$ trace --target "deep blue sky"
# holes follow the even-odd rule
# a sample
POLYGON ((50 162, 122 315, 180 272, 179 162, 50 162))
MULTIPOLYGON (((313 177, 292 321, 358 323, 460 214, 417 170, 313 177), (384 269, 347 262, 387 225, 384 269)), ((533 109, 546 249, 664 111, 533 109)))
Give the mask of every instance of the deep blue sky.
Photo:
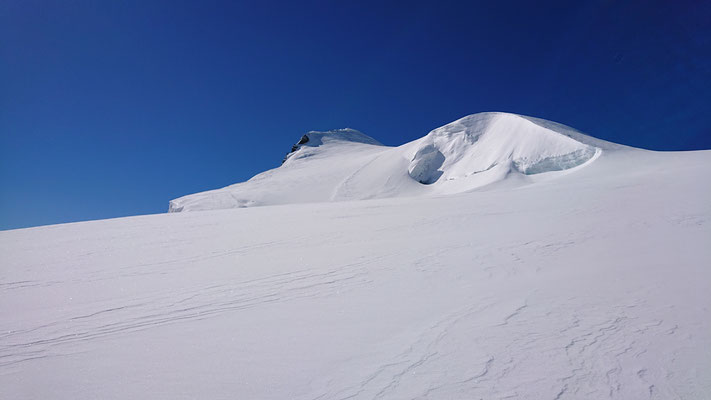
POLYGON ((484 111, 508 111, 554 120, 611 141, 657 150, 711 149, 711 2, 563 1, 559 3, 489 1, 485 2, 327 2, 95 1, 50 1, 2 0, 0 10, 0 229, 167 211, 168 199, 241 181, 275 166, 304 131, 354 127, 386 144, 397 145, 425 135, 429 130, 468 114, 484 111))

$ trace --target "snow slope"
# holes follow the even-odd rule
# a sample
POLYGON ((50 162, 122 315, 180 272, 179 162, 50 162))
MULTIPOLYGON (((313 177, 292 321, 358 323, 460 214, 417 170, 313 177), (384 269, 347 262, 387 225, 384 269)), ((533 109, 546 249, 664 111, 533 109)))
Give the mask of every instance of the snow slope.
MULTIPOLYGON (((498 128, 495 114, 480 134, 463 119, 461 139, 485 144, 490 134, 509 137, 511 158, 491 156, 498 163, 510 161, 510 176, 482 190, 435 196, 450 176, 476 188, 467 172, 472 159, 453 160, 445 137, 461 129, 453 123, 402 149, 325 138, 320 146, 303 146, 280 167, 266 173, 288 186, 290 177, 311 180, 324 200, 356 198, 369 182, 380 199, 284 205, 143 216, 0 232, 0 399, 188 399, 709 399, 711 390, 711 151, 662 153, 622 148, 576 135, 540 152, 518 145, 517 133, 498 128), (439 179, 425 186, 409 177, 408 168, 415 155, 438 162, 423 149, 430 145, 445 156, 439 179), (345 183, 334 178, 335 188, 296 172, 308 161, 345 173, 345 183), (547 169, 568 167, 591 146, 596 155, 571 170, 525 175, 540 162, 547 169), (388 194, 383 177, 373 165, 390 166, 387 172, 401 177, 388 194), (338 145, 349 154, 342 168, 325 148, 338 145), (401 150, 402 160, 389 155, 401 150)), ((253 201, 293 201, 265 178, 243 185, 253 201)), ((541 132, 533 146, 552 135, 542 121, 519 120, 515 123, 541 132)))
POLYGON ((539 119, 506 113, 481 113, 468 116, 434 130, 422 138, 395 148, 383 146, 375 140, 357 131, 349 129, 324 132, 309 132, 302 138, 280 167, 260 174, 247 181, 216 190, 186 196, 170 201, 169 211, 173 212, 326 201, 461 193, 505 180, 525 184, 557 176, 567 170, 573 170, 592 161, 604 151, 627 150, 632 149, 595 139, 566 126, 539 119))

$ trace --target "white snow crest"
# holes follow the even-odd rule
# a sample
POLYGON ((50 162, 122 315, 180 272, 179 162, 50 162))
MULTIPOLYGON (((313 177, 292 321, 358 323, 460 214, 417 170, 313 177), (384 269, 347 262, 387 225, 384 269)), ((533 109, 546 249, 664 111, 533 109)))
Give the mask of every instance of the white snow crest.
POLYGON ((538 174, 546 176, 585 165, 593 160, 604 150, 618 150, 624 147, 589 137, 569 127, 548 121, 506 113, 490 112, 470 115, 434 130, 422 138, 398 147, 386 147, 376 140, 354 129, 341 129, 323 132, 313 131, 306 134, 295 144, 280 167, 258 175, 248 181, 220 189, 186 196, 170 201, 169 212, 248 207, 266 205, 392 197, 438 195, 464 192, 506 180, 516 184, 531 184, 538 180, 538 174))

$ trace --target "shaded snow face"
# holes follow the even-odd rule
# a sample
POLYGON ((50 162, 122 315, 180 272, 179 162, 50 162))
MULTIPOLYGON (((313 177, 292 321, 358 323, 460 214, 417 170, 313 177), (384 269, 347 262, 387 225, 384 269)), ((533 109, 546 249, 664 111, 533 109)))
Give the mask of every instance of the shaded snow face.
POLYGON ((437 181, 441 176, 443 172, 439 169, 445 161, 444 155, 436 148, 432 145, 427 145, 419 150, 411 162, 408 171, 410 176, 417 181, 423 184, 431 184, 437 181))
POLYGON ((597 149, 590 147, 586 147, 566 154, 547 157, 530 163, 525 159, 513 160, 513 169, 526 175, 530 175, 554 171, 559 171, 573 168, 585 163, 595 156, 597 149))

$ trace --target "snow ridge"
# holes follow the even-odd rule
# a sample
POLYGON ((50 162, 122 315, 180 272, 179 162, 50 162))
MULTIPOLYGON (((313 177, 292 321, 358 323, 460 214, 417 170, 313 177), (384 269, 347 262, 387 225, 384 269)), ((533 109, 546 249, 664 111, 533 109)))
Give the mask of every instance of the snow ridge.
POLYGON ((394 197, 435 195, 461 193, 505 181, 515 184, 529 184, 577 169, 593 161, 604 151, 632 149, 590 137, 562 124, 535 118, 500 112, 487 112, 467 116, 432 131, 422 138, 397 147, 389 147, 354 129, 340 129, 322 132, 313 130, 302 136, 286 156, 281 166, 258 175, 248 181, 216 190, 181 197, 170 202, 169 212, 174 212, 284 204, 394 197))
MULTIPOLYGON (((282 163, 283 164, 293 156, 300 150, 305 147, 309 148, 318 147, 324 145, 343 145, 349 143, 357 143, 378 146, 384 146, 380 142, 354 129, 348 128, 325 131, 311 131, 301 137, 301 139, 292 147, 291 152, 287 154, 282 163)), ((302 152, 295 158, 302 158, 306 155, 302 152)))

